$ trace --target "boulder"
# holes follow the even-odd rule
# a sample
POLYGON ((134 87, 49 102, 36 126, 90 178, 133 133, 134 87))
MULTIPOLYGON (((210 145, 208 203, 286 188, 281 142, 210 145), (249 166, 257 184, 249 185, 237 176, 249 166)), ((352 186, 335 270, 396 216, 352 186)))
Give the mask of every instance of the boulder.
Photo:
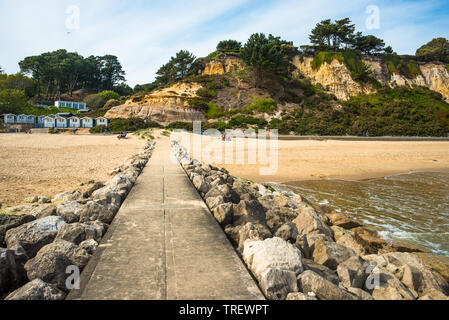
POLYGON ((90 201, 86 204, 81 212, 80 217, 80 222, 84 223, 92 221, 99 221, 103 223, 110 224, 113 220, 119 208, 115 206, 111 205, 104 205, 99 199, 94 201, 90 201))
POLYGON ((273 269, 269 268, 261 274, 260 285, 262 291, 269 300, 285 300, 288 294, 291 293, 298 292, 296 273, 291 271, 285 270, 273 269))
POLYGON ((5 300, 28 301, 41 301, 48 300, 46 301, 57 300, 65 300, 66 294, 54 286, 46 283, 40 279, 35 279, 27 284, 8 295, 5 300))
POLYGON ((356 255, 355 251, 351 249, 341 245, 334 242, 328 242, 320 240, 315 242, 315 247, 313 253, 313 260, 318 263, 324 265, 329 268, 333 270, 337 270, 338 265, 344 262, 350 258, 356 255))
POLYGON ((89 259, 89 254, 84 250, 69 242, 62 240, 57 240, 52 243, 42 248, 34 258, 28 261, 25 265, 28 277, 31 281, 36 279, 40 279, 50 284, 56 285, 60 289, 64 291, 69 290, 66 286, 66 280, 69 276, 66 272, 67 267, 74 265, 81 269, 86 265, 89 259))
POLYGON ((199 175, 197 175, 194 177, 192 182, 196 189, 201 193, 208 193, 211 188, 211 185, 205 181, 204 177, 199 175))
POLYGON ((347 230, 337 226, 331 226, 331 230, 332 230, 334 234, 334 238, 337 243, 339 239, 343 236, 347 234, 349 234, 350 231, 347 230))
POLYGON ((332 238, 326 235, 322 234, 307 234, 306 237, 309 248, 309 257, 312 258, 313 258, 313 253, 315 249, 315 243, 320 240, 322 241, 329 242, 334 242, 332 238))
POLYGON ((83 195, 84 198, 88 198, 96 191, 104 187, 105 185, 101 182, 95 182, 83 195))
POLYGON ((210 197, 206 199, 206 203, 210 210, 212 211, 217 207, 225 203, 223 196, 218 196, 216 197, 210 197))
POLYGON ((80 219, 80 215, 82 211, 84 206, 78 202, 74 201, 67 201, 69 202, 64 202, 60 204, 57 208, 57 216, 59 216, 63 218, 66 223, 74 223, 79 221, 80 219))
POLYGON ((298 292, 294 293, 289 293, 286 299, 288 301, 314 301, 318 300, 316 297, 316 295, 312 293, 306 295, 306 294, 298 292))
POLYGON ((352 293, 354 295, 359 298, 359 300, 369 301, 374 300, 372 296, 367 292, 363 290, 358 288, 354 288, 350 287, 351 288, 347 288, 348 292, 352 293))
POLYGON ((296 247, 300 250, 304 257, 308 259, 311 258, 312 254, 312 252, 309 245, 307 240, 307 236, 303 235, 298 235, 297 239, 296 237, 295 247, 296 247))
POLYGON ((6 242, 9 249, 15 246, 20 246, 24 248, 29 258, 33 258, 41 248, 50 243, 54 240, 57 234, 65 222, 61 217, 54 216, 50 216, 23 225, 17 228, 11 229, 6 233, 6 242))
POLYGON ((47 205, 39 206, 35 208, 31 211, 31 215, 32 215, 37 219, 39 219, 50 216, 55 216, 57 211, 57 210, 56 206, 49 204, 51 205, 47 205))
POLYGON ((57 235, 56 239, 59 240, 64 240, 73 243, 77 245, 84 241, 86 239, 86 235, 85 228, 86 230, 86 225, 81 223, 75 223, 71 224, 65 224, 60 230, 57 235))
POLYGON ((6 293, 8 293, 26 283, 27 279, 25 270, 24 266, 28 259, 25 251, 21 246, 16 246, 10 249, 0 248, 0 296, 6 293))
POLYGON ((349 217, 346 215, 342 213, 338 213, 334 211, 333 213, 327 214, 326 215, 330 222, 333 226, 337 226, 348 230, 362 226, 361 224, 353 220, 349 217))
POLYGON ((332 230, 325 224, 323 222, 313 208, 308 207, 301 210, 296 219, 293 221, 296 225, 299 233, 306 234, 306 235, 313 234, 322 234, 332 238, 333 234, 332 230))
POLYGON ((24 199, 24 202, 27 203, 37 203, 39 201, 39 197, 37 196, 32 196, 34 197, 29 197, 24 199))
POLYGON ((239 195, 226 184, 222 185, 220 185, 211 189, 211 190, 206 193, 205 198, 206 199, 215 197, 222 196, 225 201, 226 202, 239 203, 240 199, 239 195))
POLYGON ((88 254, 93 255, 97 249, 99 245, 99 243, 93 239, 89 239, 84 241, 79 244, 79 248, 84 249, 88 254))
POLYGON ((38 203, 42 204, 46 204, 51 203, 51 200, 48 198, 44 196, 38 196, 38 203))
POLYGON ((99 189, 92 194, 92 199, 94 200, 98 200, 101 204, 106 205, 114 205, 120 207, 122 200, 122 196, 116 191, 118 190, 114 190, 109 187, 106 187, 99 189))
POLYGON ((80 192, 76 191, 67 191, 69 192, 64 192, 57 195, 52 199, 52 202, 67 201, 75 201, 81 198, 82 196, 82 194, 80 192))
POLYGON ((345 290, 322 277, 312 271, 308 270, 301 274, 298 278, 298 287, 299 291, 306 293, 313 292, 319 300, 358 300, 358 298, 345 290))
POLYGON ((365 227, 358 227, 353 230, 355 239, 362 245, 368 254, 378 254, 376 253, 389 243, 380 237, 376 231, 369 229, 365 227))
POLYGON ((351 234, 343 234, 337 241, 337 243, 344 246, 349 248, 355 251, 358 255, 363 256, 367 254, 367 253, 363 246, 358 242, 356 240, 351 234))
POLYGON ((340 282, 340 280, 337 274, 337 272, 323 265, 315 263, 313 260, 307 259, 303 259, 303 262, 304 270, 309 270, 314 272, 320 276, 338 286, 340 282))
POLYGON ((299 235, 298 229, 294 223, 290 222, 291 223, 286 223, 279 228, 278 229, 275 234, 275 236, 280 238, 291 243, 296 243, 297 239, 299 235))
POLYGON ((338 275, 343 285, 347 288, 357 288, 361 289, 364 287, 366 280, 368 276, 367 271, 369 263, 358 256, 353 256, 348 259, 342 263, 338 265, 337 270, 338 275))
POLYGON ((233 208, 233 204, 231 203, 225 203, 218 206, 213 210, 213 214, 218 223, 223 226, 228 226, 226 225, 232 224, 234 213, 233 208))
POLYGON ((238 245, 238 251, 241 252, 244 250, 244 246, 247 241, 262 241, 272 237, 272 235, 268 228, 263 225, 259 223, 247 223, 247 224, 238 229, 238 241, 236 241, 238 245))
POLYGON ((370 285, 374 285, 374 289, 364 287, 366 290, 370 292, 375 300, 415 300, 419 297, 410 291, 403 283, 392 274, 385 269, 376 267, 371 273, 368 281, 370 285))
POLYGON ((250 201, 242 200, 236 206, 235 204, 233 210, 234 214, 233 223, 235 225, 240 225, 245 224, 249 222, 256 223, 265 223, 265 213, 262 207, 258 202, 254 200, 250 201))
POLYGON ((300 251, 292 245, 285 241, 279 238, 272 238, 262 241, 249 241, 244 244, 243 257, 248 267, 259 281, 260 281, 262 273, 269 269, 275 269, 291 271, 297 274, 303 273, 302 255, 300 251))
POLYGON ((0 214, 0 244, 2 244, 5 240, 5 236, 7 231, 11 229, 16 228, 24 224, 31 222, 35 220, 35 217, 30 215, 14 215, 0 214))

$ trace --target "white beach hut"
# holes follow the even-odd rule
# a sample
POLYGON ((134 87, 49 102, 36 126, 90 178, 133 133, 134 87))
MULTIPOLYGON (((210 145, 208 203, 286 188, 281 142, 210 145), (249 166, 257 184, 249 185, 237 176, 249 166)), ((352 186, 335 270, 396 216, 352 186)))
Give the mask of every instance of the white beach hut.
POLYGON ((59 116, 58 115, 55 119, 55 122, 56 128, 67 128, 67 124, 68 122, 66 118, 59 116))
POLYGON ((13 114, 4 114, 4 123, 7 124, 14 124, 16 120, 16 116, 13 114))
POLYGON ((27 123, 27 115, 21 114, 22 115, 18 115, 16 121, 16 123, 20 124, 24 124, 27 123))
POLYGON ((29 124, 35 124, 35 119, 37 118, 33 115, 27 115, 26 118, 26 123, 29 124))
POLYGON ((44 128, 54 128, 55 126, 55 117, 50 116, 46 116, 42 119, 44 128))
POLYGON ((108 119, 104 117, 99 117, 97 118, 96 119, 96 126, 107 126, 108 124, 108 119))
POLYGON ((80 120, 82 120, 82 127, 85 128, 92 128, 94 126, 93 119, 93 118, 88 117, 84 117, 80 120))
POLYGON ((43 126, 44 124, 44 118, 48 116, 44 115, 40 115, 42 116, 38 116, 37 124, 40 126, 43 126))
POLYGON ((81 119, 79 117, 73 116, 68 119, 69 123, 69 127, 72 128, 80 128, 81 126, 81 119))

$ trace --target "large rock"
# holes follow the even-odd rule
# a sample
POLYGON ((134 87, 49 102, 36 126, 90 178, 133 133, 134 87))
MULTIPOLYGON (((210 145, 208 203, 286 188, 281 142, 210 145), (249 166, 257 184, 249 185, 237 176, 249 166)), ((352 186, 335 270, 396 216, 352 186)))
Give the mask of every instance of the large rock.
POLYGON ((0 248, 0 296, 6 293, 8 293, 26 283, 27 279, 25 270, 24 266, 28 259, 25 251, 21 246, 17 246, 9 249, 0 248))
POLYGON ((240 199, 239 195, 226 184, 224 184, 211 189, 210 191, 206 193, 205 198, 206 199, 210 198, 211 197, 215 197, 222 196, 225 202, 239 203, 240 199))
POLYGON ((275 269, 291 271, 297 274, 303 273, 302 255, 300 251, 292 245, 285 241, 279 238, 272 238, 262 241, 252 241, 244 243, 243 258, 251 271, 260 282, 263 271, 264 272, 268 269, 275 269))
POLYGON ((383 256, 389 265, 393 265, 400 269, 402 275, 401 280, 411 291, 416 293, 421 296, 428 294, 428 292, 439 292, 447 296, 449 287, 448 282, 439 274, 433 271, 430 267, 423 263, 421 259, 414 255, 409 253, 401 253, 397 252, 383 255, 383 256))
POLYGON ((67 267, 75 265, 81 270, 87 263, 89 259, 89 254, 84 250, 69 242, 62 240, 57 240, 46 246, 40 250, 36 257, 28 261, 25 265, 28 277, 31 281, 37 279, 41 279, 47 283, 55 285, 60 289, 64 291, 69 290, 66 286, 66 281, 69 276, 66 272, 67 267))
POLYGON ((104 187, 105 185, 101 182, 95 182, 83 195, 84 198, 88 198, 96 191, 104 187))
POLYGON ((358 256, 353 256, 338 266, 337 271, 339 277, 343 285, 347 288, 357 288, 361 289, 364 287, 366 280, 368 276, 367 271, 369 263, 358 256))
POLYGON ((286 300, 289 301, 314 301, 318 300, 316 297, 316 295, 312 293, 310 295, 298 292, 294 293, 291 293, 287 296, 286 300))
POLYGON ((58 289, 56 287, 46 283, 40 279, 35 279, 27 284, 8 295, 5 300, 19 300, 26 301, 63 300, 65 299, 66 295, 65 293, 58 289))
POLYGON ((330 237, 334 236, 332 230, 321 220, 319 216, 313 208, 308 207, 301 210, 297 218, 293 221, 296 225, 299 232, 300 233, 308 235, 309 234, 322 234, 330 237))
POLYGON ((24 224, 31 222, 35 220, 35 217, 31 215, 14 215, 0 214, 0 246, 5 240, 5 236, 7 231, 11 229, 16 228, 24 224))
POLYGON ((51 216, 49 217, 43 218, 23 225, 17 228, 9 230, 6 234, 6 242, 9 248, 16 246, 20 246, 24 248, 29 258, 33 258, 41 248, 53 241, 61 228, 65 223, 62 217, 51 216))
POLYGON ((92 221, 99 221, 108 224, 112 222, 119 208, 118 206, 104 204, 102 201, 96 200, 94 201, 90 201, 86 204, 81 212, 80 217, 80 222, 84 223, 92 221))
POLYGON ((120 207, 122 200, 122 196, 115 190, 109 187, 105 187, 100 189, 99 189, 92 194, 92 199, 97 200, 103 204, 104 205, 110 205, 108 204, 114 205, 120 207))
POLYGON ((291 243, 296 243, 297 239, 299 235, 298 229, 294 223, 290 222, 291 223, 286 223, 279 228, 278 229, 275 234, 275 236, 280 238, 291 243))
POLYGON ((337 226, 348 230, 362 226, 361 224, 353 220, 349 217, 346 215, 342 213, 338 213, 334 211, 334 212, 327 214, 326 215, 330 222, 333 226, 337 226))
POLYGON ((272 235, 268 228, 263 225, 259 223, 247 223, 246 225, 242 226, 238 229, 238 238, 236 242, 238 245, 238 251, 241 252, 244 250, 245 243, 248 241, 262 241, 272 237, 272 235))
POLYGON ((403 283, 392 274, 385 269, 376 267, 369 276, 373 281, 374 289, 368 288, 364 288, 370 291, 375 301, 376 300, 415 300, 419 297, 410 291, 403 283))
POLYGON ((234 213, 233 208, 233 204, 231 203, 225 203, 218 206, 213 210, 213 214, 215 218, 220 225, 224 227, 225 226, 232 224, 234 213))
POLYGON ((319 300, 358 300, 358 298, 345 290, 322 277, 317 274, 313 271, 307 270, 298 277, 298 290, 306 294, 314 293, 319 300))
POLYGON ((96 241, 100 241, 104 234, 106 229, 105 225, 97 221, 96 222, 80 223, 68 224, 64 225, 58 233, 56 239, 64 240, 78 245, 83 241, 92 239, 96 241))
POLYGON ((78 202, 74 201, 67 201, 69 202, 64 202, 60 204, 57 208, 57 215, 63 218, 66 223, 74 223, 79 221, 80 219, 80 215, 82 211, 84 206, 78 202))
POLYGON ((355 251, 358 255, 363 256, 367 254, 367 253, 364 247, 358 242, 355 239, 351 234, 344 234, 338 238, 337 243, 344 246, 349 248, 355 251))
POLYGON ((351 249, 333 242, 328 242, 319 240, 315 243, 315 247, 313 253, 313 260, 318 263, 324 265, 329 268, 333 270, 337 270, 338 265, 344 262, 350 258, 356 255, 355 251, 351 249))
POLYGON ((206 203, 210 210, 212 211, 219 206, 225 203, 226 203, 223 197, 224 196, 218 196, 216 197, 210 197, 206 199, 206 203))
POLYGON ((233 213, 234 211, 233 225, 240 225, 245 224, 249 222, 256 223, 265 223, 265 213, 262 206, 258 202, 254 200, 249 201, 245 200, 241 200, 238 204, 234 206, 233 213))
POLYGON ((351 288, 347 288, 348 292, 352 293, 353 294, 359 298, 359 300, 370 301, 375 299, 367 292, 361 289, 357 288, 349 287, 351 288))
POLYGON ((364 248, 368 254, 378 254, 376 253, 389 243, 380 237, 376 231, 363 227, 359 227, 354 229, 354 234, 355 238, 364 248))
POLYGON ((200 175, 195 175, 192 182, 196 189, 200 192, 205 194, 208 193, 211 188, 211 185, 205 181, 204 177, 200 175))
POLYGON ((284 300, 290 292, 291 293, 298 292, 296 273, 291 271, 285 270, 273 269, 269 268, 261 274, 260 285, 261 288, 266 297, 270 300, 284 300))
POLYGON ((81 197, 82 199, 82 195, 80 192, 76 191, 67 191, 69 192, 64 192, 57 195, 52 199, 52 202, 66 201, 75 201, 80 199, 81 197))
POLYGON ((57 210, 56 206, 49 204, 51 205, 45 205, 36 207, 36 208, 31 211, 31 215, 33 215, 36 219, 40 219, 45 217, 52 216, 56 215, 57 211, 57 210))
POLYGON ((336 271, 332 270, 324 265, 318 264, 311 260, 307 259, 303 259, 303 262, 304 270, 309 270, 314 272, 320 276, 338 286, 340 282, 340 280, 338 276, 336 271))

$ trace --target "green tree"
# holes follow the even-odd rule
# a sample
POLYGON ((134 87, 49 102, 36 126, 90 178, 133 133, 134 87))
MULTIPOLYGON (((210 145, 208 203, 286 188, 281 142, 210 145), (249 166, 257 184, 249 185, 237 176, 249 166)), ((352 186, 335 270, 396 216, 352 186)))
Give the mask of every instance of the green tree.
POLYGON ((315 28, 311 32, 309 38, 312 44, 318 47, 329 50, 338 50, 343 44, 347 47, 351 44, 354 36, 355 26, 354 24, 351 24, 351 20, 349 18, 345 18, 340 20, 336 20, 334 24, 330 19, 324 20, 317 24, 315 28))
POLYGON ((7 113, 18 113, 16 114, 22 113, 23 108, 31 107, 25 94, 23 91, 14 89, 4 89, 0 91, 0 114, 7 113))
POLYGON ((248 65, 254 70, 256 77, 256 86, 259 86, 262 79, 266 74, 282 75, 285 74, 288 69, 288 64, 284 57, 281 47, 284 44, 289 44, 289 42, 284 41, 277 37, 272 36, 271 34, 267 37, 262 33, 257 33, 252 35, 242 49, 241 53, 241 57, 245 62, 248 65))
POLYGON ((241 42, 239 42, 235 40, 224 40, 226 41, 221 41, 217 46, 217 50, 222 51, 229 51, 238 52, 241 50, 242 46, 241 42))
POLYGON ((171 57, 170 61, 164 65, 157 71, 157 75, 156 80, 159 86, 166 86, 177 82, 186 78, 189 73, 194 62, 196 57, 188 51, 182 50, 177 53, 175 57, 171 57))
POLYGON ((385 52, 385 43, 383 40, 372 35, 363 36, 361 32, 359 32, 355 35, 353 44, 355 49, 359 50, 363 54, 369 55, 378 54, 385 52))
POLYGON ((107 90, 113 90, 114 86, 121 82, 125 81, 125 72, 122 67, 117 57, 112 55, 107 55, 100 57, 101 65, 100 73, 101 73, 103 85, 103 88, 107 90))
POLYGON ((416 55, 419 56, 431 56, 435 57, 448 56, 449 54, 449 42, 447 39, 440 37, 442 38, 436 38, 431 41, 425 45, 421 47, 416 51, 416 55))
POLYGON ((22 74, 19 73, 14 75, 5 76, 4 80, 0 80, 0 89, 14 89, 19 90, 25 92, 26 96, 30 98, 32 98, 36 93, 36 86, 35 82, 31 79, 27 77, 22 74))
POLYGON ((41 79, 43 70, 42 70, 45 62, 42 56, 32 56, 26 58, 20 62, 19 63, 20 68, 23 73, 27 74, 31 74, 34 79, 36 79, 37 83, 38 97, 38 101, 42 100, 41 99, 41 79))

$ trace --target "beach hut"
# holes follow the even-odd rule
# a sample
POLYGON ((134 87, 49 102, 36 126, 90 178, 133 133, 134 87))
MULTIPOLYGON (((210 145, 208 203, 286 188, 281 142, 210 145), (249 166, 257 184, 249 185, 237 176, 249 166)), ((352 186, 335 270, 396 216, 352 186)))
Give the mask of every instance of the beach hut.
POLYGON ((78 110, 87 110, 87 106, 86 103, 79 102, 61 101, 55 101, 55 106, 59 108, 63 107, 68 108, 70 108, 78 110))
POLYGON ((55 126, 55 117, 51 116, 46 116, 42 119, 43 123, 43 127, 46 128, 54 128, 55 126))
POLYGON ((69 123, 69 127, 72 128, 80 128, 81 124, 81 119, 78 117, 74 116, 69 118, 68 119, 69 123))
POLYGON ((4 123, 7 124, 14 124, 16 121, 16 116, 13 114, 4 114, 4 123))
POLYGON ((16 123, 20 124, 24 124, 27 123, 27 115, 21 114, 22 115, 18 115, 16 121, 16 123))
POLYGON ((56 116, 58 117, 55 117, 55 124, 56 128, 67 128, 67 124, 68 122, 66 118, 60 116, 56 116))
POLYGON ((97 118, 96 119, 96 126, 107 126, 108 124, 108 119, 104 117, 99 117, 97 118))
POLYGON ((26 123, 29 124, 35 124, 35 119, 37 118, 33 115, 27 115, 26 118, 26 123))
POLYGON ((91 128, 95 125, 94 124, 93 118, 88 117, 84 117, 80 120, 82 120, 82 127, 85 128, 91 128))
POLYGON ((42 116, 38 116, 37 121, 38 126, 43 127, 44 125, 44 118, 48 116, 44 115, 40 115, 42 116))

